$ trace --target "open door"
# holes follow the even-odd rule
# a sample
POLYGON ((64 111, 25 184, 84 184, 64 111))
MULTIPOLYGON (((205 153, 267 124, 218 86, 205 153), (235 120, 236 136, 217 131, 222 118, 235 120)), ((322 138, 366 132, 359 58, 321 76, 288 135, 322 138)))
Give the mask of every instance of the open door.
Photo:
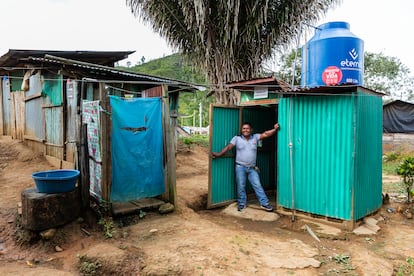
MULTIPOLYGON (((240 133, 240 126, 243 121, 248 121, 252 123, 254 129, 254 133, 260 133, 271 128, 277 121, 277 106, 272 106, 268 107, 258 106, 241 107, 236 106, 210 105, 210 152, 215 152, 219 151, 229 143, 232 137, 240 133)), ((237 199, 234 167, 235 161, 235 149, 232 149, 222 157, 213 159, 211 154, 209 158, 209 180, 207 206, 208 209, 227 205, 233 202, 237 199)), ((262 171, 261 176, 261 181, 265 191, 270 190, 275 191, 276 187, 275 175, 276 169, 276 136, 263 141, 263 147, 258 149, 257 163, 262 171)), ((247 193, 253 192, 249 184, 247 186, 247 193)))
MULTIPOLYGON (((207 205, 208 209, 221 206, 226 205, 232 202, 236 199, 236 189, 234 169, 235 152, 233 148, 222 157, 212 159, 211 154, 209 158, 209 181, 207 205)), ((211 105, 210 108, 210 152, 215 151, 219 151, 230 142, 231 138, 239 132, 241 120, 241 116, 240 107, 231 107, 227 106, 211 105)))

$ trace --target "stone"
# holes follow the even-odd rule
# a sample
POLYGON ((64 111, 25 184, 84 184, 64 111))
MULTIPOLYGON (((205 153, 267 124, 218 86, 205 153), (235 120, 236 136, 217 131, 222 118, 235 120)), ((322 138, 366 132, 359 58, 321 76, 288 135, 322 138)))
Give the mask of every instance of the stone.
POLYGON ((50 240, 54 237, 56 233, 56 229, 52 228, 53 229, 50 229, 40 232, 40 237, 41 235, 42 239, 46 240, 50 240))
POLYGON ((159 210, 158 210, 160 214, 166 214, 170 213, 174 211, 175 207, 173 204, 169 203, 164 203, 166 204, 162 204, 159 208, 159 210))

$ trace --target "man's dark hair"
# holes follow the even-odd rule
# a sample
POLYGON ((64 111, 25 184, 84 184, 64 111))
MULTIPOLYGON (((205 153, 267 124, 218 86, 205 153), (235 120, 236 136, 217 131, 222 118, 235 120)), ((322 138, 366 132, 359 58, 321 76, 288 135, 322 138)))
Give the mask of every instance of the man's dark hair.
POLYGON ((249 122, 244 122, 243 121, 242 126, 245 125, 249 125, 250 127, 251 128, 252 128, 252 124, 249 122))

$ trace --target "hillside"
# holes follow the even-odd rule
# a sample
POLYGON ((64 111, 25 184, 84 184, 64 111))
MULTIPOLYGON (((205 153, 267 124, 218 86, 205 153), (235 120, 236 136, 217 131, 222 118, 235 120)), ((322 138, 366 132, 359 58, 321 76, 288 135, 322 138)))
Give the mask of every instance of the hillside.
MULTIPOLYGON (((179 54, 175 54, 149 61, 129 68, 120 67, 127 70, 144 74, 168 78, 179 80, 196 84, 203 85, 207 83, 205 78, 201 70, 193 68, 184 61, 183 57, 179 54)), ((202 108, 202 126, 204 127, 209 124, 209 104, 213 101, 213 97, 206 98, 206 93, 209 91, 199 92, 193 93, 186 93, 180 94, 179 103, 179 112, 180 116, 185 117, 193 115, 195 116, 196 126, 199 126, 199 108, 201 102, 202 108)), ((193 118, 194 117, 179 120, 180 125, 195 126, 193 118)))
POLYGON ((169 78, 197 84, 206 84, 206 80, 203 73, 200 69, 192 68, 192 66, 185 62, 185 61, 181 54, 176 53, 162 58, 156 59, 137 65, 128 68, 122 67, 124 69, 135 72, 151 75, 169 78))

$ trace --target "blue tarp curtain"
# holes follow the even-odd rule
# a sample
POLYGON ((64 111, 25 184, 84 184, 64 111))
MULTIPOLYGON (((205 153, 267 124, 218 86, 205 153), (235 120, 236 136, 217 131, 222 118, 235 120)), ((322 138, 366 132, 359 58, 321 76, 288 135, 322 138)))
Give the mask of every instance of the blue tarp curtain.
POLYGON ((140 98, 126 99, 114 96, 110 96, 110 104, 112 109, 112 184, 110 197, 112 202, 122 202, 160 195, 165 192, 163 162, 163 143, 162 120, 162 105, 161 98, 140 98))

